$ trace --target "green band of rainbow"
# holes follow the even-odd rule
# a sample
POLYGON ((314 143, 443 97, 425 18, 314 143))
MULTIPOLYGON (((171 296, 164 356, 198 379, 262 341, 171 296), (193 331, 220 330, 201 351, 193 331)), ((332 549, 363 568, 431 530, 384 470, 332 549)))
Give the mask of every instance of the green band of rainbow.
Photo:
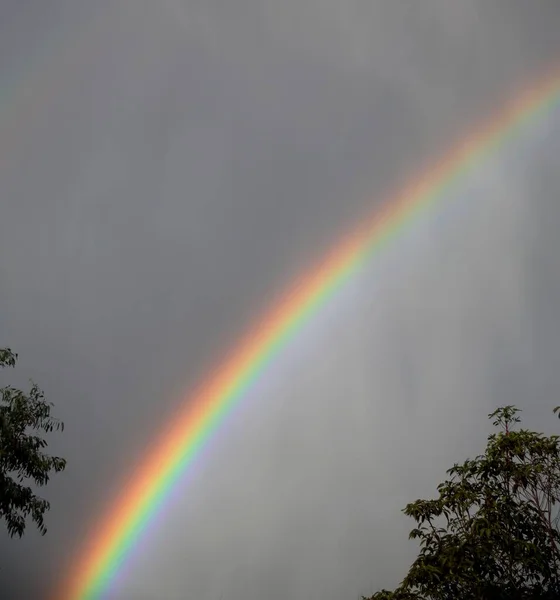
POLYGON ((429 210, 446 197, 445 192, 463 175, 504 144, 524 126, 552 111, 560 102, 560 73, 554 72, 523 92, 506 107, 465 139, 432 168, 411 179, 401 192, 383 204, 370 218, 340 242, 323 262, 303 275, 274 308, 252 328, 227 361, 212 372, 207 382, 185 401, 184 408, 155 445, 155 451, 146 457, 120 499, 97 526, 78 560, 72 566, 67 578, 54 596, 56 600, 92 600, 100 598, 107 589, 125 557, 130 553, 149 521, 153 519, 162 503, 232 408, 242 397, 251 384, 312 315, 316 313, 364 262, 373 256, 425 211, 429 210))

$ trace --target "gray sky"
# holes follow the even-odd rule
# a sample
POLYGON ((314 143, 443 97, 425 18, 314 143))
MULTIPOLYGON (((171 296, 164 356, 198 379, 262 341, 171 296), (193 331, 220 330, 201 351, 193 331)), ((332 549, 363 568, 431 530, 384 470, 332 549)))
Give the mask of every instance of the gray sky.
MULTIPOLYGON (((447 150, 451 143, 559 55, 560 10, 556 0, 373 0, 109 0, 93 3, 82 0, 0 2, 0 343, 20 352, 20 367, 2 379, 23 386, 30 376, 42 386, 68 427, 49 447, 68 458, 68 469, 43 491, 52 503, 44 539, 31 526, 23 540, 0 540, 2 598, 40 598, 63 573, 97 515, 184 397, 289 282, 412 172, 447 150)), ((452 462, 481 451, 488 429, 485 415, 498 404, 515 403, 524 409, 527 426, 557 432, 550 410, 557 402, 560 281, 555 265, 560 221, 560 115, 555 114, 484 165, 433 213, 366 267, 299 337, 246 399, 176 492, 165 514, 139 545, 108 600, 277 600, 350 600, 397 583, 416 550, 406 537, 412 525, 399 511, 407 502, 432 493, 452 462)))

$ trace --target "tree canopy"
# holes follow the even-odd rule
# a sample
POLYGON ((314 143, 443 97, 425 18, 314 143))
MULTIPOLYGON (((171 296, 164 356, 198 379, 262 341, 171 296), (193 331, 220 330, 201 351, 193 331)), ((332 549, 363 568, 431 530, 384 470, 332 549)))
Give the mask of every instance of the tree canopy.
MULTIPOLYGON (((0 388, 0 518, 5 520, 10 536, 22 536, 25 530, 27 518, 31 518, 43 535, 47 532, 44 520, 44 513, 51 507, 48 501, 36 495, 34 491, 27 483, 33 483, 36 488, 48 484, 50 473, 63 471, 67 462, 62 458, 50 456, 44 453, 47 443, 43 436, 32 434, 36 432, 49 433, 55 430, 63 430, 65 424, 51 416, 52 404, 45 401, 43 392, 33 382, 29 394, 10 386, 0 388)), ((9 349, 0 349, 0 367, 15 367, 18 356, 9 349)))
POLYGON ((373 595, 370 600, 523 600, 542 600, 560 597, 560 543, 559 520, 560 482, 560 442, 558 436, 551 436, 513 427, 520 422, 518 409, 513 406, 504 406, 489 415, 498 431, 489 435, 485 453, 447 470, 449 478, 438 486, 439 497, 431 500, 418 500, 407 505, 403 512, 416 521, 416 526, 410 533, 409 538, 419 540, 421 551, 400 584, 394 591, 382 590, 373 595))

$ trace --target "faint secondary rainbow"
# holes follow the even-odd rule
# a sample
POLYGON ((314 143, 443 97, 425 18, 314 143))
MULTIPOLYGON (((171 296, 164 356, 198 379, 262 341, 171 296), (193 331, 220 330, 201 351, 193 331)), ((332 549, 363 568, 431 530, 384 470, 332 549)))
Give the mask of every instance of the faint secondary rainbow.
POLYGON ((231 410, 279 352, 314 314, 329 300, 364 262, 370 259, 424 212, 434 208, 453 184, 532 121, 552 112, 560 103, 560 72, 555 72, 524 91, 509 104, 461 142, 430 169, 423 171, 343 239, 322 262, 304 274, 263 319, 257 322, 224 363, 216 367, 202 386, 186 399, 184 407, 172 422, 140 466, 118 501, 97 526, 78 560, 72 565, 68 576, 55 596, 55 600, 93 600, 103 597, 123 562, 139 539, 145 527, 156 515, 182 474, 188 469, 231 410))

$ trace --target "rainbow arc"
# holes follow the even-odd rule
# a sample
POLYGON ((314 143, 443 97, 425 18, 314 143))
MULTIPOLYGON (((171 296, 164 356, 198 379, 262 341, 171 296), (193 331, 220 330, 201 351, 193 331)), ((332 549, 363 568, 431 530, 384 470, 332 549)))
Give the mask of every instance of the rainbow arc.
POLYGON ((340 241, 322 262, 303 274, 268 313, 254 325, 224 363, 216 366, 202 386, 186 397, 183 407, 143 460, 119 499, 93 528, 91 536, 54 595, 52 600, 93 600, 102 598, 125 560, 139 541, 146 526, 156 515, 180 478, 194 462, 254 381, 262 375, 281 350, 292 340, 307 321, 323 307, 365 261, 371 260, 388 244, 399 237, 422 214, 445 204, 446 192, 461 181, 462 177, 517 135, 522 128, 551 113, 560 103, 560 72, 553 72, 523 91, 508 105, 467 136, 431 168, 412 177, 407 185, 373 212, 371 216, 340 241))

